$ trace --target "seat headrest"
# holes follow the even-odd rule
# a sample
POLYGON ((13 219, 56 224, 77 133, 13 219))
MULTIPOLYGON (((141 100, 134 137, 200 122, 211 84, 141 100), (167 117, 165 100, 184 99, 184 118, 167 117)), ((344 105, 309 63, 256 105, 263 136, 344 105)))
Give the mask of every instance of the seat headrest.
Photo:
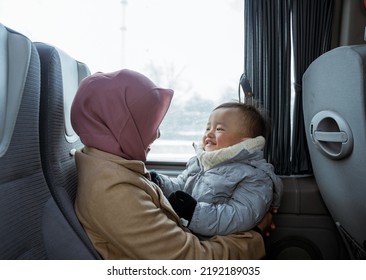
MULTIPOLYGON (((56 72, 60 71, 61 77, 54 82, 60 83, 62 90, 64 105, 63 103, 64 113, 65 137, 69 143, 73 143, 79 139, 78 135, 74 131, 71 124, 70 112, 72 103, 77 90, 79 86, 80 81, 90 74, 90 71, 87 65, 76 60, 59 48, 40 42, 36 42, 35 44, 42 60, 46 60, 45 66, 48 67, 57 68, 56 72)), ((49 69, 44 73, 48 73, 49 69)))
POLYGON ((4 155, 9 147, 16 121, 23 94, 25 84, 29 67, 32 49, 32 43, 28 38, 0 24, 0 157, 4 155))
POLYGON ((77 61, 70 56, 62 50, 56 48, 60 58, 62 74, 64 95, 64 107, 65 135, 67 140, 71 143, 76 141, 79 137, 75 132, 71 124, 71 119, 70 112, 73 100, 78 89, 80 81, 87 76, 90 75, 90 71, 86 65, 77 61))

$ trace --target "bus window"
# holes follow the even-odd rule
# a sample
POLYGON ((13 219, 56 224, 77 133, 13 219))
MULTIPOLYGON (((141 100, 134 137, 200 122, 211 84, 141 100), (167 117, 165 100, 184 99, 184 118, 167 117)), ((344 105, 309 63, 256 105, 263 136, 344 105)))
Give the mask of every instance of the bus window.
POLYGON ((239 0, 221 1, 203 0, 199 1, 193 0, 180 1, 176 0, 116 0, 102 1, 86 0, 80 1, 2 0, 0 4, 0 18, 3 24, 26 35, 33 41, 44 42, 55 46, 88 65, 92 73, 97 71, 108 72, 124 68, 133 69, 146 75, 159 86, 174 89, 175 93, 170 109, 161 126, 161 137, 152 146, 148 161, 183 162, 194 154, 192 143, 200 141, 210 111, 221 102, 237 100, 238 81, 243 70, 244 55, 243 50, 244 38, 243 2, 239 0))

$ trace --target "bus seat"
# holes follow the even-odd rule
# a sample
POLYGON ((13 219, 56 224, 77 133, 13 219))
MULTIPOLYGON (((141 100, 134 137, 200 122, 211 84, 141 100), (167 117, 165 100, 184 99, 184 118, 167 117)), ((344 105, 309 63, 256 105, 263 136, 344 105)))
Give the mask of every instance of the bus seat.
POLYGON ((38 116, 40 85, 40 69, 37 51, 29 39, 22 35, 0 24, 0 171, 0 259, 46 259, 46 253, 42 238, 42 223, 43 209, 49 197, 49 192, 42 171, 39 152, 38 129, 38 116))
POLYGON ((0 259, 8 260, 17 259, 89 259, 89 254, 80 244, 76 235, 61 212, 51 194, 43 172, 40 154, 39 125, 40 93, 40 82, 41 76, 39 55, 33 43, 23 35, 1 24, 0 26, 0 143, 0 259))
POLYGON ((366 239, 366 133, 366 45, 356 45, 339 47, 324 54, 314 61, 303 75, 303 100, 304 118, 307 140, 315 177, 323 198, 345 242, 352 259, 366 259, 366 239))
POLYGON ((36 41, 35 45, 39 54, 41 63, 41 92, 40 115, 40 131, 41 157, 44 173, 54 199, 65 216, 67 220, 89 252, 91 257, 96 259, 100 258, 83 229, 74 211, 74 203, 76 194, 77 182, 77 175, 76 168, 73 156, 75 150, 80 149, 83 145, 74 131, 71 125, 70 114, 70 110, 72 102, 80 81, 90 74, 89 68, 83 63, 77 61, 61 50, 53 46, 36 41))

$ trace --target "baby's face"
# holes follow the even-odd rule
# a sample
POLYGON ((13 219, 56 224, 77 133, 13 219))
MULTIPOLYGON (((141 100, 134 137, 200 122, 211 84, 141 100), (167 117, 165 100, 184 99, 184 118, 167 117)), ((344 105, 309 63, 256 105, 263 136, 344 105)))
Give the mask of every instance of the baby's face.
POLYGON ((203 146, 205 151, 213 151, 228 147, 238 143, 248 138, 244 134, 242 130, 243 126, 243 118, 241 113, 239 109, 235 108, 220 108, 212 112, 209 118, 207 125, 206 130, 202 139, 203 146))

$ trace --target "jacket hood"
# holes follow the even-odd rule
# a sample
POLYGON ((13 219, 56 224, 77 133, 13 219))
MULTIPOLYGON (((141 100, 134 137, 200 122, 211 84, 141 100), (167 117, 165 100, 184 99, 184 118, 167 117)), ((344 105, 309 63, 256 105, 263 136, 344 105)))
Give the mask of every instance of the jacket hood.
POLYGON ((215 151, 209 152, 204 152, 202 146, 200 147, 194 144, 196 151, 198 162, 204 170, 208 170, 214 166, 224 162, 231 162, 241 161, 265 172, 273 182, 273 199, 271 207, 279 208, 283 192, 283 184, 281 178, 275 174, 273 165, 267 162, 264 158, 262 149, 266 140, 262 136, 255 138, 246 140, 230 147, 215 151))
POLYGON ((73 102, 71 110, 71 122, 75 131, 79 136, 84 145, 96 148, 103 151, 120 156, 127 159, 145 161, 150 144, 157 138, 157 131, 169 107, 173 94, 173 90, 159 88, 149 79, 140 73, 125 69, 110 73, 96 73, 86 78, 81 82, 73 102))

